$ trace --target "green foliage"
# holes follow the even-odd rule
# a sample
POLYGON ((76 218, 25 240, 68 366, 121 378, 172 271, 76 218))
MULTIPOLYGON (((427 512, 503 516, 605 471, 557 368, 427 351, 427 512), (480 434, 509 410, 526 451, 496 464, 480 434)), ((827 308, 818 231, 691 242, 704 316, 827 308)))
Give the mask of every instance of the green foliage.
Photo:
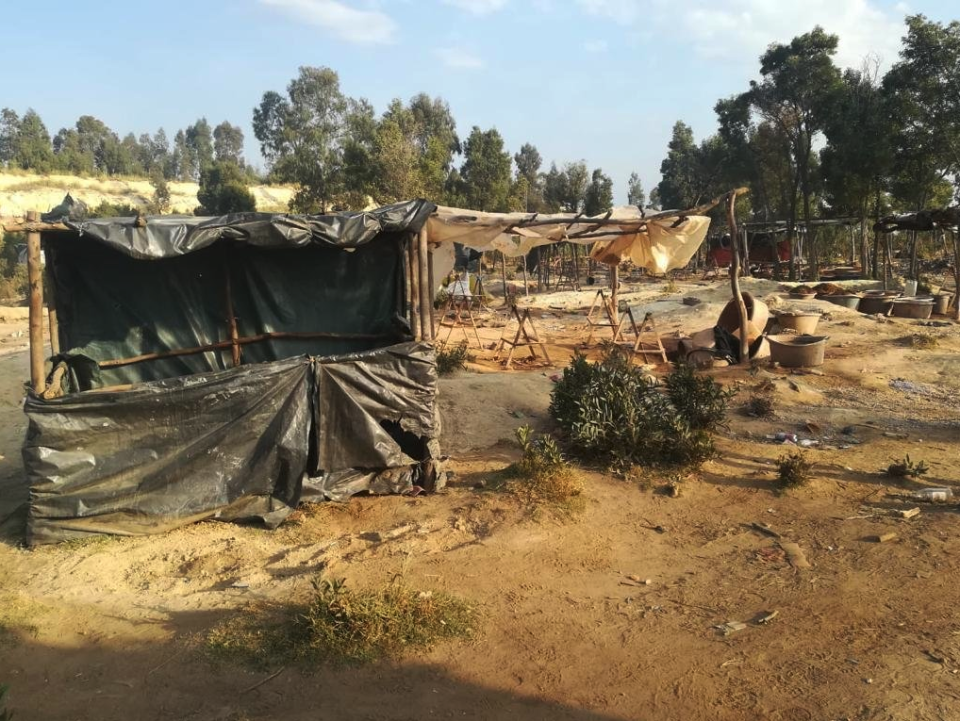
POLYGON ((479 632, 480 615, 474 605, 442 592, 421 592, 397 582, 376 590, 353 590, 341 579, 318 578, 313 583, 313 593, 307 604, 278 606, 242 613, 212 630, 206 639, 206 650, 215 659, 237 661, 249 666, 270 668, 296 663, 308 666, 319 664, 354 665, 399 657, 412 651, 428 650, 443 641, 474 638, 479 632))
POLYGON ((889 465, 886 472, 889 476, 897 478, 918 478, 928 472, 929 468, 923 460, 913 463, 908 454, 901 460, 895 461, 889 465))
POLYGON ((619 466, 697 465, 714 455, 713 442, 709 432, 723 421, 728 393, 722 390, 710 379, 691 377, 685 369, 675 369, 667 379, 667 392, 662 392, 653 380, 632 364, 630 357, 619 349, 612 349, 599 362, 591 363, 584 356, 576 355, 551 394, 550 413, 567 435, 574 449, 583 455, 619 466))
POLYGON ((255 199, 247 187, 245 174, 235 163, 228 161, 216 162, 202 173, 197 197, 201 204, 197 211, 198 215, 222 215, 231 213, 256 211, 255 199))
POLYGON ((635 171, 630 176, 628 182, 628 204, 641 208, 645 208, 646 202, 646 195, 644 191, 640 177, 635 171))
POLYGON ((500 487, 514 494, 534 509, 546 507, 565 516, 571 516, 585 509, 582 480, 566 460, 556 441, 548 433, 535 438, 531 427, 526 425, 516 429, 516 437, 522 452, 521 460, 507 468, 502 478, 510 483, 500 487))
POLYGON ((437 368, 439 375, 443 376, 451 374, 455 371, 463 369, 468 358, 468 348, 466 340, 460 342, 457 346, 450 348, 445 347, 440 349, 436 352, 436 358, 437 368))
POLYGON ((807 460, 806 455, 798 450, 778 458, 777 465, 780 485, 787 488, 805 486, 812 478, 813 463, 807 460))
POLYGON ((504 147, 503 138, 495 128, 485 131, 475 125, 464 144, 464 159, 461 172, 468 207, 486 211, 500 212, 508 210, 511 184, 511 157, 504 147))
POLYGON ((10 688, 6 685, 0 684, 0 721, 11 721, 14 717, 13 712, 6 707, 6 698, 10 688))
POLYGON ((161 169, 158 167, 152 171, 150 181, 154 191, 150 210, 156 214, 163 214, 169 212, 171 200, 170 191, 161 169))
POLYGON ((142 210, 136 206, 126 204, 114 203, 103 201, 98 206, 88 209, 87 216, 91 218, 132 217, 137 216, 142 210))
POLYGON ((667 392, 673 405, 686 420, 692 428, 713 431, 724 424, 729 400, 736 394, 736 389, 724 389, 710 376, 697 373, 692 367, 678 362, 665 380, 667 392))
POLYGON ((590 183, 585 191, 584 213, 589 216, 595 216, 610 210, 613 205, 613 183, 611 178, 598 168, 593 171, 590 183))

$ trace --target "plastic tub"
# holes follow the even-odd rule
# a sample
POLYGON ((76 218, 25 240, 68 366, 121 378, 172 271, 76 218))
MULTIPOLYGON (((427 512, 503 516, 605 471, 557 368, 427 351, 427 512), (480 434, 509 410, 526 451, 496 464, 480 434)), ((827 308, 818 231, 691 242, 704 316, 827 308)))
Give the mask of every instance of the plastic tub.
POLYGON ((793 299, 808 300, 812 300, 817 296, 816 292, 803 293, 799 292, 791 291, 788 296, 793 299))
POLYGON ((951 293, 942 292, 934 296, 934 307, 933 312, 942 315, 946 315, 949 311, 950 304, 953 298, 953 294, 951 293))
POLYGON ((911 297, 909 298, 897 298, 892 301, 892 315, 896 317, 919 319, 929 319, 932 315, 934 304, 933 298, 923 298, 911 297))
POLYGON ((887 314, 890 310, 892 306, 894 298, 900 295, 899 291, 876 291, 872 292, 867 292, 861 299, 858 309, 861 313, 870 314, 887 314))
POLYGON ((827 295, 822 297, 822 299, 834 304, 856 310, 860 304, 861 298, 859 295, 851 294, 845 294, 841 295, 827 295))
POLYGON ((785 312, 778 314, 777 319, 782 330, 793 330, 800 334, 811 334, 815 331, 821 316, 820 313, 810 312, 785 312))
POLYGON ((782 367, 791 368, 819 366, 823 364, 827 336, 799 335, 781 335, 767 336, 771 351, 771 359, 782 367))

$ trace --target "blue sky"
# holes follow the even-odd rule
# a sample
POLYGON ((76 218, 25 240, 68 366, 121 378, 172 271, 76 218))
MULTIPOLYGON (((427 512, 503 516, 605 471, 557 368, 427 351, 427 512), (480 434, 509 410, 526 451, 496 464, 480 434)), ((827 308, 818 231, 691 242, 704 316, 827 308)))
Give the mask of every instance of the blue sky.
POLYGON ((584 159, 592 167, 600 166, 614 178, 617 202, 625 202, 627 176, 636 169, 648 190, 659 181, 659 168, 673 123, 680 118, 692 125, 698 139, 714 130, 713 105, 718 98, 743 90, 757 73, 759 53, 772 41, 786 41, 818 24, 840 35, 839 63, 856 66, 870 53, 887 68, 896 59, 905 14, 919 12, 942 22, 960 16, 954 0, 456 0, 167 0, 157 3, 110 0, 16 0, 3 15, 8 32, 0 46, 0 106, 38 110, 52 134, 84 113, 96 115, 121 134, 166 128, 169 135, 203 115, 214 125, 225 118, 245 129, 247 159, 260 164, 259 149, 250 129, 252 110, 266 89, 282 91, 301 65, 327 65, 339 72, 344 93, 369 99, 380 112, 392 97, 407 98, 420 91, 446 98, 465 137, 472 125, 497 126, 513 153, 526 141, 536 144, 547 163, 584 159))

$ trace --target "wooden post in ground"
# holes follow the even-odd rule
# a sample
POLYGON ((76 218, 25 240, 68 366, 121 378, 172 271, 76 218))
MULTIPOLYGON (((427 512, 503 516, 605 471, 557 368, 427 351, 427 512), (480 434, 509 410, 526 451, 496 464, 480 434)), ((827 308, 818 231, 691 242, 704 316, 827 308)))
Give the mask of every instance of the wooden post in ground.
POLYGON ((960 227, 952 231, 953 239, 954 261, 954 277, 955 283, 953 303, 955 310, 955 319, 960 321, 960 227))
POLYGON ((529 295, 528 283, 527 270, 527 254, 522 257, 522 266, 524 289, 524 297, 529 295))
POLYGON ((436 297, 437 289, 434 273, 434 257, 433 249, 428 246, 428 279, 430 294, 429 314, 431 334, 431 338, 435 340, 436 334, 436 320, 435 316, 436 310, 434 301, 436 297))
POLYGON ((416 235, 411 234, 408 243, 408 260, 410 287, 410 315, 411 331, 418 342, 423 338, 420 317, 420 289, 419 278, 418 239, 416 235))
POLYGON ((420 321, 422 338, 426 341, 433 341, 433 329, 430 321, 431 315, 430 310, 433 300, 433 293, 430 288, 429 277, 429 254, 426 228, 424 227, 417 236, 420 292, 420 321))
MULTIPOLYGON (((33 231, 27 233, 27 258, 29 289, 29 327, 31 384, 35 393, 39 395, 45 390, 45 375, 43 325, 43 269, 41 263, 41 236, 39 232, 33 231)), ((28 222, 39 222, 41 216, 35 211, 30 211, 27 215, 28 222)))
MULTIPOLYGON (((740 265, 740 254, 739 243, 733 241, 731 245, 732 251, 732 262, 730 274, 733 298, 736 303, 739 317, 740 337, 740 365, 747 364, 749 360, 748 322, 747 311, 739 285, 740 265)), ((732 240, 738 238, 735 211, 737 192, 730 192, 728 199, 728 215, 729 233, 732 240)))
POLYGON ((51 347, 51 355, 56 356, 60 354, 59 333, 55 288, 51 283, 51 287, 45 289, 46 302, 47 306, 49 336, 51 347))
POLYGON ((507 296, 507 280, 506 261, 506 257, 504 253, 500 251, 501 259, 502 282, 503 290, 503 296, 504 302, 506 302, 507 296))
POLYGON ((619 312, 618 300, 619 282, 619 262, 611 266, 610 273, 611 303, 615 313, 619 312))
POLYGON ((239 341, 239 335, 232 295, 232 283, 229 262, 225 264, 225 282, 224 286, 225 298, 225 306, 227 317, 232 360, 233 367, 239 366, 241 362, 241 349, 239 341))

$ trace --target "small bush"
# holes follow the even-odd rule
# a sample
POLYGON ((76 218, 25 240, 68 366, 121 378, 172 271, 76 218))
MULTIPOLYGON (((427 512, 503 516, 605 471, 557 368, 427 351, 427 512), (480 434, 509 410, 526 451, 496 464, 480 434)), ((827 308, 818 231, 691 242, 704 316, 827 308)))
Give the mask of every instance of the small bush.
POLYGON ((774 406, 773 401, 770 397, 761 395, 753 395, 744 406, 744 410, 748 415, 758 417, 768 417, 772 415, 774 410, 774 406))
POLYGON ((464 339, 456 346, 452 348, 442 348, 436 352, 437 371, 441 375, 448 375, 457 370, 465 368, 465 363, 468 357, 468 348, 467 343, 464 339))
POLYGON ((276 667, 293 663, 346 665, 363 663, 399 656, 411 650, 428 650, 441 641, 472 638, 478 633, 479 615, 474 606, 449 594, 438 592, 420 592, 397 582, 377 590, 349 590, 344 580, 319 578, 313 582, 314 594, 305 606, 268 608, 244 613, 217 627, 207 636, 207 652, 217 659, 236 661, 260 668, 276 667))
POLYGON ((676 368, 666 380, 666 393, 661 391, 654 380, 633 365, 628 355, 613 348, 594 364, 579 355, 575 356, 552 392, 550 413, 567 435, 573 448, 583 455, 622 468, 637 465, 698 465, 714 455, 714 445, 709 432, 723 422, 729 393, 722 390, 711 378, 694 376, 692 369, 676 368))
POLYGON ((787 455, 782 456, 778 459, 777 464, 780 484, 784 487, 798 487, 807 484, 812 478, 813 463, 807 460, 805 454, 800 451, 795 451, 787 455))
POLYGON ((903 459, 892 463, 888 467, 886 472, 889 476, 897 478, 906 478, 908 477, 917 478, 927 473, 930 469, 922 459, 917 463, 912 462, 908 454, 903 459))
POLYGON ((515 480, 510 489, 535 504, 547 503, 567 512, 580 510, 578 502, 583 490, 583 484, 572 467, 568 464, 555 440, 548 434, 535 438, 530 427, 526 425, 516 430, 516 436, 523 453, 521 460, 507 469, 506 478, 515 480))
POLYGON ((913 348, 921 350, 929 350, 939 347, 939 340, 934 336, 922 334, 918 334, 909 337, 909 345, 913 348))

